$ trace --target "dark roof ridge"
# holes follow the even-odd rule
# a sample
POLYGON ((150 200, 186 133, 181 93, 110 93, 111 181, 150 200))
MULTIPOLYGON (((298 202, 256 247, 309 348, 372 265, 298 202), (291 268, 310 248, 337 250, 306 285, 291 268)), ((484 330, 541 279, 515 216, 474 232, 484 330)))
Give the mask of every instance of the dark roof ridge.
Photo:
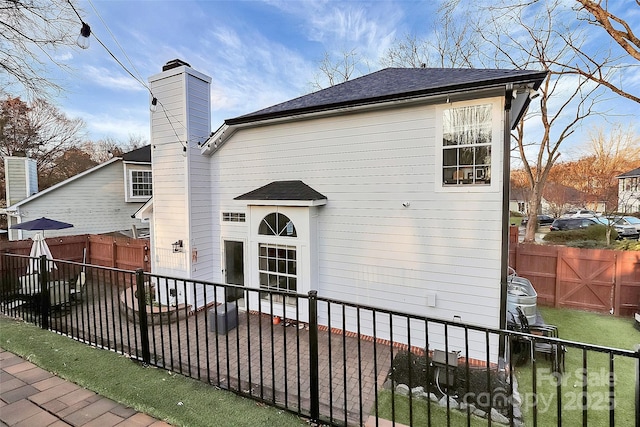
POLYGON ((318 112, 347 107, 372 104, 381 102, 448 93, 501 85, 510 83, 531 84, 533 89, 537 89, 546 75, 547 71, 461 68, 385 68, 363 76, 244 115, 224 121, 228 125, 239 124, 268 119, 286 117, 291 115, 318 112))

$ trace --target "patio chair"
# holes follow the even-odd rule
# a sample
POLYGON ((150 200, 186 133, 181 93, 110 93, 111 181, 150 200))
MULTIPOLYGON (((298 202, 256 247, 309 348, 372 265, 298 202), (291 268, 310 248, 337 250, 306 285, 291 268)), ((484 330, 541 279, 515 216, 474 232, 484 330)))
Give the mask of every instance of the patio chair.
MULTIPOLYGON (((535 360, 536 353, 544 354, 546 360, 551 360, 553 372, 563 374, 565 367, 565 359, 566 347, 562 344, 551 342, 543 342, 533 339, 529 341, 530 355, 531 359, 535 360)), ((516 307, 517 315, 520 326, 520 332, 544 337, 559 338, 558 330, 556 326, 552 325, 530 325, 526 316, 520 307, 516 307)))

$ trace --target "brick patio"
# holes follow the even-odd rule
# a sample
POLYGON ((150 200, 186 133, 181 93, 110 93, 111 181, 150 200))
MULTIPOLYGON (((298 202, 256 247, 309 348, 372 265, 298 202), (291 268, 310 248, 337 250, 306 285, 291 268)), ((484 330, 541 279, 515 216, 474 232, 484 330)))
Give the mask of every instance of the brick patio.
POLYGON ((66 426, 103 427, 107 426, 130 427, 162 427, 170 425, 115 402, 60 378, 15 355, 0 348, 0 425, 13 426, 42 426, 59 427, 66 426))

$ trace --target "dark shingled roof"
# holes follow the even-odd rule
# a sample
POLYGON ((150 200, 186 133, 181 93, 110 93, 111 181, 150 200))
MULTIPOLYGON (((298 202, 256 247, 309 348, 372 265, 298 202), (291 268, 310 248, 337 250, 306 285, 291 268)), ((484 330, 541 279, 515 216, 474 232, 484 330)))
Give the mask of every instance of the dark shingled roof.
POLYGON ((290 200, 309 201, 326 200, 326 197, 301 181, 296 180, 294 181, 278 181, 270 183, 257 189, 236 197, 235 200, 290 200))
POLYGON ((619 178, 631 177, 640 176, 640 168, 636 168, 636 169, 630 171, 622 174, 617 177, 619 178))
POLYGON ((124 161, 135 162, 142 162, 151 163, 151 145, 147 145, 142 147, 128 152, 123 154, 122 157, 124 161))
POLYGON ((533 88, 537 89, 546 76, 545 71, 485 69, 406 68, 388 68, 303 96, 245 115, 226 120, 227 125, 246 123, 259 120, 283 117, 290 115, 322 111, 346 107, 445 93, 461 92, 471 89, 503 85, 508 83, 521 84, 533 83, 533 88))

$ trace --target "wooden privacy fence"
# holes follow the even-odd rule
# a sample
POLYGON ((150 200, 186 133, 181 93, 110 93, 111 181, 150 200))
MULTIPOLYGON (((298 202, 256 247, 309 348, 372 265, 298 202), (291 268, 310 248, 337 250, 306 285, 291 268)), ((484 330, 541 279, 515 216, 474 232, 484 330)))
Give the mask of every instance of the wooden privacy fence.
POLYGON ((585 249, 560 246, 517 243, 512 240, 510 246, 510 265, 517 270, 518 275, 525 277, 531 281, 538 294, 538 303, 547 306, 572 308, 614 314, 618 316, 630 316, 638 310, 640 302, 640 251, 621 251, 602 249, 585 249))
MULTIPOLYGON (((66 260, 81 263, 83 259, 83 250, 87 248, 86 263, 100 266, 117 268, 127 270, 135 270, 141 267, 145 272, 150 272, 150 244, 148 239, 134 239, 123 237, 116 237, 108 235, 78 235, 49 238, 45 238, 54 259, 66 260)), ((0 253, 9 253, 28 256, 32 245, 32 240, 22 240, 20 241, 0 241, 0 253)))

